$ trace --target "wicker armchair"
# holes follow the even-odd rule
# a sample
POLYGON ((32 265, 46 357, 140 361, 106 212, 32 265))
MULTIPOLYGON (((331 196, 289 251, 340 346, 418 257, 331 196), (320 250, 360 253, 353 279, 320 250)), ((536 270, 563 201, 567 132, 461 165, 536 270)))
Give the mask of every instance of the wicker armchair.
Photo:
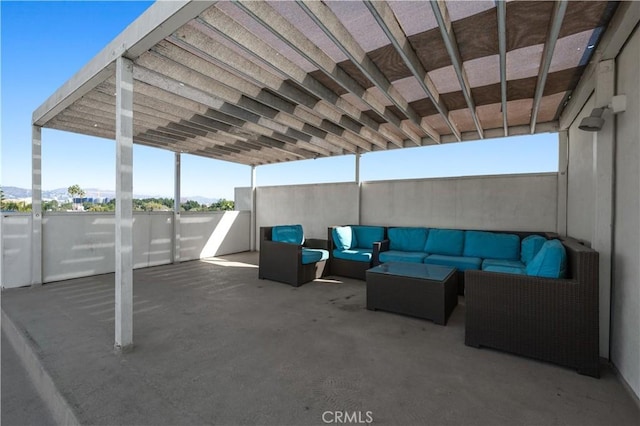
MULTIPOLYGON (((330 226, 328 229, 328 236, 327 240, 329 253, 329 271, 328 275, 333 275, 358 279, 364 281, 366 278, 366 271, 372 267, 380 264, 378 257, 381 250, 388 250, 389 241, 383 242, 377 241, 372 243, 372 247, 366 247, 372 249, 370 260, 365 262, 338 258, 334 256, 334 250, 336 247, 333 236, 333 230, 338 226, 330 226)), ((382 227, 377 227, 382 229, 382 236, 381 241, 386 235, 386 228, 382 227)), ((360 225, 348 225, 357 227, 360 225)))
POLYGON ((521 275, 474 271, 465 271, 465 294, 466 316, 465 345, 476 347, 485 346, 574 368, 581 374, 599 377, 599 322, 598 253, 573 239, 567 238, 561 240, 566 250, 570 277, 566 279, 552 279, 521 275))
POLYGON ((307 248, 327 250, 327 241, 319 239, 306 239, 302 245, 272 241, 272 231, 273 227, 260 227, 260 236, 259 269, 258 273, 260 279, 266 279, 286 283, 296 287, 325 275, 327 260, 303 264, 303 249, 307 248))

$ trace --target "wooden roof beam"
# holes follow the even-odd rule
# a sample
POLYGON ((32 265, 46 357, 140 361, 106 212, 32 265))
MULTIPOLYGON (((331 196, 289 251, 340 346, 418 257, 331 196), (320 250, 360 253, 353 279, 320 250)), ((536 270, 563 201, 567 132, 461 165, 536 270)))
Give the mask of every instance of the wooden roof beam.
POLYGON ((504 136, 508 136, 507 96, 507 86, 506 63, 506 0, 496 0, 496 5, 498 29, 498 37, 500 69, 501 95, 501 106, 503 121, 504 136))
POLYGON ((477 113, 475 103, 472 96, 470 86, 466 72, 463 66, 461 57, 446 4, 444 0, 431 0, 430 2, 444 42, 463 93, 465 99, 476 128, 480 140, 484 138, 484 132, 477 113))
POLYGON ((270 141, 270 146, 283 152, 290 152, 291 156, 301 159, 317 157, 318 152, 298 147, 304 142, 296 143, 296 139, 285 135, 267 127, 257 124, 262 118, 247 111, 238 109, 236 113, 239 117, 211 109, 206 106, 155 87, 136 81, 135 85, 136 97, 134 97, 134 111, 137 106, 137 99, 141 97, 145 104, 152 106, 154 110, 163 108, 166 103, 172 105, 171 111, 182 125, 198 128, 207 128, 200 122, 193 122, 199 117, 205 117, 212 118, 220 122, 257 134, 259 140, 270 141))
POLYGON ((349 92, 358 97, 374 111, 408 138, 416 143, 421 144, 421 139, 417 133, 411 129, 408 124, 404 123, 374 96, 349 75, 334 63, 330 57, 320 49, 291 23, 281 16, 268 4, 264 2, 241 2, 233 0, 234 4, 244 11, 273 34, 320 70, 329 78, 349 92))
POLYGON ((532 112, 530 125, 531 129, 531 134, 535 134, 535 128, 540 105, 544 91, 546 81, 556 44, 568 4, 568 0, 561 0, 555 2, 547 39, 546 39, 541 61, 532 108, 532 112))
MULTIPOLYGON (((290 85, 285 83, 282 79, 272 74, 206 35, 190 26, 186 26, 176 32, 171 42, 190 52, 216 64, 220 67, 229 68, 237 75, 247 80, 252 80, 261 85, 296 103, 296 110, 301 110, 296 115, 302 119, 310 118, 310 123, 321 128, 331 129, 336 126, 343 130, 337 130, 335 134, 344 138, 352 144, 357 146, 365 151, 371 151, 371 142, 366 136, 371 134, 361 130, 366 128, 361 127, 355 131, 340 124, 344 116, 339 112, 329 107, 323 102, 317 102, 317 100, 290 85), (307 113, 312 112, 316 117, 315 119, 307 113)), ((380 136, 377 143, 386 143, 380 136)))
POLYGON ((448 109, 442 99, 433 82, 424 68, 418 57, 399 24, 392 10, 386 1, 365 1, 365 5, 369 10, 374 18, 391 42, 394 48, 402 58, 407 67, 416 79, 427 96, 432 101, 438 112, 457 139, 461 141, 460 131, 450 118, 448 109))
MULTIPOLYGON (((325 34, 380 91, 383 95, 417 126, 436 142, 440 142, 440 134, 433 129, 428 123, 419 116, 369 57, 365 51, 358 43, 340 20, 326 4, 316 1, 306 1, 297 0, 297 3, 325 34)), ((421 141, 414 141, 420 147, 421 141)))
POLYGON ((177 81, 185 87, 189 86, 217 99, 222 102, 219 106, 212 108, 225 112, 239 108, 244 109, 261 116, 266 120, 278 123, 289 129, 282 133, 309 142, 334 154, 343 154, 344 147, 336 144, 344 144, 344 141, 338 138, 333 138, 325 132, 308 124, 296 117, 280 110, 282 106, 268 99, 257 100, 248 93, 249 86, 242 90, 233 88, 218 81, 212 71, 211 65, 185 51, 177 51, 169 52, 163 51, 162 55, 156 52, 152 52, 139 58, 136 64, 154 71, 158 74, 177 81), (172 57, 164 56, 170 53, 172 57))
MULTIPOLYGON (((228 114, 242 119, 249 118, 245 114, 255 116, 259 118, 257 124, 276 130, 284 134, 289 133, 290 129, 286 126, 227 102, 215 96, 208 92, 193 86, 194 82, 192 79, 190 85, 181 84, 180 76, 175 76, 171 77, 165 74, 161 74, 138 65, 134 65, 134 79, 145 83, 150 86, 154 86, 165 91, 173 94, 207 106, 215 110, 220 110, 228 114)), ((331 145, 329 150, 325 145, 329 145, 320 140, 321 145, 317 145, 318 140, 313 140, 310 136, 305 143, 297 143, 298 146, 312 151, 319 155, 326 156, 330 156, 335 147, 331 145)), ((169 70, 165 68, 165 72, 173 73, 169 70)))
POLYGON ((366 115, 355 106, 329 89, 296 64, 282 55, 276 50, 261 39, 240 25, 217 8, 212 8, 202 14, 196 22, 202 26, 198 29, 212 38, 218 34, 263 64, 296 83, 320 99, 318 106, 325 109, 324 115, 330 116, 331 112, 346 115, 333 119, 344 127, 351 127, 355 121, 362 127, 360 131, 363 137, 383 149, 387 149, 387 144, 391 143, 398 146, 402 144, 402 138, 366 115))
POLYGON ((134 59, 202 12, 217 2, 205 0, 192 2, 184 1, 157 2, 149 7, 146 11, 105 47, 77 73, 67 81, 40 106, 33 113, 32 120, 33 124, 42 126, 53 117, 108 78, 115 70, 114 62, 117 57, 124 56, 130 59, 134 59))
MULTIPOLYGON (((325 139, 330 143, 352 153, 356 152, 358 147, 367 151, 371 151, 371 144, 363 139, 340 130, 340 126, 327 126, 327 130, 321 129, 323 118, 317 116, 315 112, 310 112, 296 104, 288 102, 250 81, 239 76, 216 64, 217 60, 207 53, 200 50, 193 46, 180 43, 190 50, 186 50, 180 46, 164 42, 155 47, 157 52, 177 62, 188 61, 191 67, 225 85, 253 99, 279 111, 284 115, 293 117, 303 123, 312 125, 326 133, 325 139)), ((298 130, 304 131, 304 126, 298 130)))
MULTIPOLYGON (((255 135, 240 139, 229 127, 238 123, 225 123, 221 121, 212 119, 205 114, 211 111, 206 111, 207 108, 199 104, 205 111, 198 111, 202 114, 178 106, 180 99, 166 97, 164 101, 172 105, 171 114, 163 111, 164 102, 140 93, 137 90, 134 99, 134 121, 141 122, 152 128, 156 126, 164 126, 164 131, 182 136, 193 137, 201 136, 206 137, 209 132, 216 134, 215 139, 223 143, 235 143, 243 141, 252 141, 258 145, 278 151, 280 158, 284 152, 288 154, 287 158, 296 159, 304 159, 315 158, 318 154, 297 148, 292 138, 287 142, 268 137, 262 134, 255 135), (197 117, 206 118, 209 122, 193 122, 197 117), (146 105, 156 105, 159 110, 146 105), (216 123, 227 126, 226 127, 216 126, 216 123)), ((104 86, 105 93, 99 92, 92 92, 74 104, 72 108, 80 107, 84 113, 91 114, 91 109, 107 114, 112 114, 115 107, 113 97, 106 94, 111 92, 110 87, 104 86)), ((265 128, 265 132, 270 136, 274 133, 265 128)), ((232 121, 233 117, 227 116, 228 121, 232 121)), ((274 161, 279 159, 273 157, 274 161)))

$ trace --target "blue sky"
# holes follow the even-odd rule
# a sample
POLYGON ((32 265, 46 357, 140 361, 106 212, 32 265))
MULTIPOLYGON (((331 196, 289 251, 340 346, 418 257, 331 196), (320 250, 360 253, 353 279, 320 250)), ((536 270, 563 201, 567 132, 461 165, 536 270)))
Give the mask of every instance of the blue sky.
MULTIPOLYGON (((149 6, 152 2, 87 2, 81 1, 59 2, 14 2, 2 0, 0 4, 1 22, 1 185, 31 188, 31 118, 33 111, 149 6)), ((370 153, 361 156, 361 180, 373 180, 490 174, 557 171, 558 159, 556 134, 539 135, 370 153)), ((115 185, 115 141, 43 129, 43 189, 65 188, 75 183, 84 188, 114 189, 115 185)), ((182 195, 233 199, 233 187, 250 185, 250 167, 188 155, 182 155, 182 195)), ((272 185, 348 181, 354 180, 354 159, 353 155, 257 167, 257 181, 259 185, 272 185)), ((134 145, 134 194, 173 196, 173 152, 134 145)))

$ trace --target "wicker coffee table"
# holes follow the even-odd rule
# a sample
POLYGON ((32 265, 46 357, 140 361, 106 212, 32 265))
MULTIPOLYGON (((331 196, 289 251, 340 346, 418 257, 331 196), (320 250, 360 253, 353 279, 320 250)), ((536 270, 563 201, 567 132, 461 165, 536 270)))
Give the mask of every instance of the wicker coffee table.
POLYGON ((432 320, 437 324, 445 325, 451 313, 457 304, 457 286, 456 269, 449 267, 415 263, 389 262, 370 269, 366 271, 367 309, 372 310, 382 310, 432 320))

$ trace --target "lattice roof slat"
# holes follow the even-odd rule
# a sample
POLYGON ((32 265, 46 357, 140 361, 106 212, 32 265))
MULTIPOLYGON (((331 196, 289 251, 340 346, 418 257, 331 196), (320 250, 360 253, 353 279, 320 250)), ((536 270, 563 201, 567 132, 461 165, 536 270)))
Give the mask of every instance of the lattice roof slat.
POLYGON ((567 2, 439 1, 429 2, 214 2, 161 2, 155 4, 34 113, 36 125, 113 139, 115 123, 115 56, 122 55, 134 61, 134 143, 252 165, 347 154, 557 129, 564 107, 579 82, 602 35, 617 9, 626 10, 637 6, 605 1, 567 2))

